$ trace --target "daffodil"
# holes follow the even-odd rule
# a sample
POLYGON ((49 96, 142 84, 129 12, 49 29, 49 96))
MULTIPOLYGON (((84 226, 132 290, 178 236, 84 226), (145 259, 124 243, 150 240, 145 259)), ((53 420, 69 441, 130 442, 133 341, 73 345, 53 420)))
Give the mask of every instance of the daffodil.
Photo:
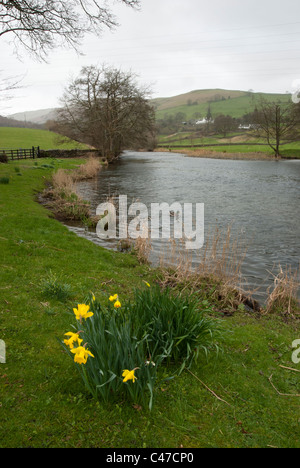
POLYGON ((76 355, 74 357, 74 362, 80 364, 86 364, 89 355, 90 356, 94 358, 94 355, 87 349, 83 346, 79 346, 79 347, 71 349, 71 352, 76 355))
POLYGON ((118 294, 116 294, 114 295, 109 297, 109 301, 112 302, 116 301, 118 298, 118 294))
POLYGON ((86 319, 94 315, 90 310, 89 312, 90 307, 89 305, 81 304, 79 304, 77 310, 75 307, 73 310, 76 317, 76 319, 81 321, 83 318, 86 319))
POLYGON ((118 300, 114 303, 114 307, 116 308, 120 308, 121 306, 121 304, 119 300, 118 300))
POLYGON ((148 282, 143 280, 144 283, 150 288, 151 287, 149 283, 148 282))
POLYGON ((124 376, 123 382, 127 382, 128 380, 132 380, 133 382, 134 383, 137 378, 134 374, 134 373, 136 369, 134 369, 130 371, 126 369, 126 370, 123 371, 122 376, 123 378, 124 376))
POLYGON ((79 346, 81 344, 83 340, 79 338, 79 334, 77 333, 67 332, 69 333, 65 333, 65 336, 69 336, 71 338, 63 340, 65 341, 63 342, 72 349, 74 348, 74 343, 77 342, 79 346))

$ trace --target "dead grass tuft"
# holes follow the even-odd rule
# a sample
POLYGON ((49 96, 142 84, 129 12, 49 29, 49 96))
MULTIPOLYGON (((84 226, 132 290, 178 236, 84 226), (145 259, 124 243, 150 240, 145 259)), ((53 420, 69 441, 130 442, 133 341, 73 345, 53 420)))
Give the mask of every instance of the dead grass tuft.
POLYGON ((92 156, 91 156, 87 162, 79 167, 77 170, 72 173, 73 180, 76 182, 81 180, 92 179, 90 178, 95 178, 101 169, 102 167, 101 163, 99 159, 92 156))
POLYGON ((79 221, 85 221, 91 219, 90 204, 81 198, 76 192, 75 184, 80 180, 83 180, 95 177, 101 168, 101 164, 99 160, 91 156, 88 161, 75 170, 71 171, 60 169, 52 175, 51 187, 47 188, 42 195, 42 198, 47 199, 47 205, 55 215, 57 218, 66 220, 79 221))
POLYGON ((213 301, 217 303, 219 308, 227 308, 238 309, 241 304, 246 304, 252 309, 256 311, 260 310, 259 304, 252 299, 253 291, 250 291, 245 281, 242 276, 241 269, 247 250, 247 244, 237 236, 233 236, 231 226, 225 230, 221 230, 216 226, 215 230, 206 236, 205 245, 196 252, 186 250, 183 239, 176 242, 174 240, 170 241, 168 252, 166 248, 160 260, 160 267, 162 274, 161 284, 166 286, 177 287, 181 290, 187 289, 192 292, 202 292, 213 301))
POLYGON ((274 281, 273 285, 268 290, 268 299, 266 307, 266 313, 274 313, 278 312, 291 317, 300 316, 300 304, 298 296, 298 292, 300 284, 300 267, 293 271, 291 267, 286 267, 284 270, 279 264, 279 272, 276 274, 270 273, 273 275, 274 281))

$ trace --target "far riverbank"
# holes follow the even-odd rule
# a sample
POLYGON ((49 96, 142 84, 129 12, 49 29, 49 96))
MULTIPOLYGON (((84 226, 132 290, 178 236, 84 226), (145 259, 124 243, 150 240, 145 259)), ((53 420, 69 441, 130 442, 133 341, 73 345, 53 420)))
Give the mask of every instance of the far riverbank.
MULTIPOLYGON (((206 149, 193 149, 195 150, 189 149, 175 148, 168 151, 171 153, 176 153, 183 154, 189 157, 202 158, 220 159, 241 160, 270 160, 268 161, 276 160, 274 156, 266 153, 260 152, 235 153, 214 151, 206 149)), ((158 148, 153 151, 157 152, 161 152, 166 151, 165 148, 158 148)))

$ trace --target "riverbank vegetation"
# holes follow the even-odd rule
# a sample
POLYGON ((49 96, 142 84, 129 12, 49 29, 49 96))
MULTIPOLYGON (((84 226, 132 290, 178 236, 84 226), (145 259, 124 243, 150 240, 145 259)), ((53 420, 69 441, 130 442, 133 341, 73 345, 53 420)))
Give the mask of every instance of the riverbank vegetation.
MULTIPOLYGON (((6 343, 6 363, 0 364, 0 447, 105 447, 110 448, 133 447, 299 447, 298 428, 299 388, 298 365, 292 362, 293 343, 299 336, 299 322, 293 314, 288 314, 287 304, 263 313, 251 310, 242 304, 238 307, 222 304, 216 292, 216 283, 203 278, 196 284, 177 281, 175 285, 166 284, 167 276, 145 264, 140 264, 135 255, 107 250, 77 236, 56 220, 37 200, 37 195, 43 191, 47 181, 51 181, 53 170, 77 171, 83 160, 51 160, 11 162, 0 166, 0 176, 8 178, 9 183, 0 186, 0 209, 1 221, 0 244, 1 279, 0 292, 0 338, 6 343), (134 403, 121 394, 113 401, 104 402, 90 396, 79 373, 74 370, 74 352, 71 360, 59 342, 64 340, 74 317, 73 309, 95 297, 98 307, 105 307, 116 293, 121 307, 114 307, 117 301, 111 303, 110 308, 120 314, 127 303, 137 304, 134 291, 140 291, 139 317, 144 311, 143 305, 151 304, 147 294, 160 285, 160 292, 167 286, 184 301, 192 297, 197 307, 203 309, 205 318, 219 324, 221 332, 214 341, 220 351, 206 354, 200 352, 197 361, 174 377, 178 366, 173 358, 166 366, 157 367, 159 385, 154 390, 155 402, 150 413, 145 402, 138 400, 134 403)), ((118 381, 132 390, 137 382, 131 380, 132 362, 123 371, 130 371, 118 381)), ((278 283, 277 298, 282 296, 282 287, 286 282, 284 274, 278 283)), ((171 279, 176 274, 168 270, 171 279)), ((89 355, 86 363, 94 359, 89 355)), ((134 374, 139 379, 138 369, 134 374)))
POLYGON ((75 169, 69 170, 61 168, 54 172, 45 189, 40 195, 39 199, 54 215, 58 219, 64 221, 77 221, 85 224, 90 225, 95 223, 95 216, 91 216, 90 203, 83 199, 77 192, 75 187, 76 183, 83 180, 92 179, 96 177, 102 168, 102 164, 98 158, 91 156, 85 164, 80 164, 75 169))

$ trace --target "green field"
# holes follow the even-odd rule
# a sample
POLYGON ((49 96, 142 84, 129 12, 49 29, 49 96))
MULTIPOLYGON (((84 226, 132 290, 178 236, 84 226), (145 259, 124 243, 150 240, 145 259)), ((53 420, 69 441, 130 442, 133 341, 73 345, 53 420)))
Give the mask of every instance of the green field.
POLYGON ((153 101, 156 108, 156 119, 163 119, 165 115, 175 115, 180 112, 186 114, 186 120, 192 119, 195 113, 199 113, 202 117, 206 116, 209 104, 213 118, 220 114, 229 115, 235 118, 238 118, 253 111, 255 107, 255 103, 262 97, 267 100, 280 100, 285 103, 290 100, 291 96, 286 94, 249 93, 241 91, 217 90, 207 90, 195 91, 174 97, 157 99, 153 101), (216 95, 225 98, 214 102, 213 100, 216 95), (188 105, 188 101, 190 101, 199 104, 188 105))
MULTIPOLYGON (((233 153, 262 153, 270 155, 274 155, 274 152, 269 145, 266 145, 264 139, 256 138, 250 134, 245 134, 237 133, 229 134, 225 139, 222 135, 217 135, 202 137, 195 137, 193 133, 183 132, 179 132, 178 134, 169 136, 159 136, 158 141, 158 145, 176 151, 180 147, 181 150, 185 148, 190 150, 193 145, 202 145, 201 149, 211 151, 233 153), (239 145, 237 141, 248 143, 247 144, 239 145), (218 145, 216 146, 204 146, 206 145, 218 145), (254 143, 259 143, 259 145, 255 145, 254 143), (230 142, 235 144, 230 145, 230 142)), ((281 156, 288 158, 300 158, 300 141, 290 143, 283 143, 281 146, 281 156)))
MULTIPOLYGON (((58 342, 72 323, 70 312, 92 290, 99 300, 117 292, 121 300, 130 297, 135 287, 145 287, 143 280, 154 283, 158 273, 148 267, 139 265, 135 256, 106 250, 74 234, 53 218, 47 210, 35 201, 36 194, 42 191, 51 174, 47 159, 35 161, 30 160, 0 164, 0 178, 8 178, 9 183, 0 185, 0 339, 6 343, 6 363, 0 363, 0 447, 71 448, 98 447, 115 449, 120 448, 265 447, 299 448, 299 390, 299 372, 299 365, 292 363, 292 342, 300 336, 299 321, 272 315, 258 316, 243 309, 224 311, 215 303, 213 317, 219 320, 223 331, 218 343, 223 349, 221 353, 202 357, 191 369, 192 374, 185 370, 181 376, 162 384, 157 388, 154 408, 151 413, 145 408, 136 407, 124 400, 105 404, 90 397, 72 363, 58 342), (44 296, 40 283, 47 278, 50 271, 58 277, 61 284, 69 284, 72 292, 66 301, 44 296)), ((55 168, 76 168, 83 160, 52 160, 55 168)), ((209 293, 199 293, 199 301, 209 297, 209 293)), ((165 371, 172 372, 172 366, 165 371)))
POLYGON ((88 146, 76 142, 72 140, 62 143, 58 134, 46 130, 42 130, 22 128, 0 127, 0 149, 17 149, 22 148, 24 149, 39 146, 42 150, 59 149, 84 149, 88 146))

